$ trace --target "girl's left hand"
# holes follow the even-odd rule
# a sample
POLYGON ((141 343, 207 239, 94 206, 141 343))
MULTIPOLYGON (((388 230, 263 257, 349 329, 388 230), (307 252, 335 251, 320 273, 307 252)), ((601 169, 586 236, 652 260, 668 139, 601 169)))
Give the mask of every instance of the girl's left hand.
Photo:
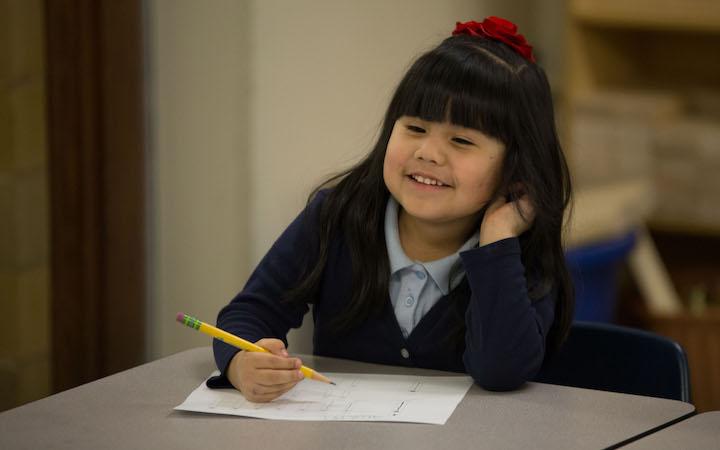
POLYGON ((482 221, 480 233, 480 247, 503 239, 518 236, 529 228, 533 223, 535 216, 535 210, 527 194, 523 194, 515 201, 511 202, 507 202, 504 196, 495 201, 487 210, 482 221))

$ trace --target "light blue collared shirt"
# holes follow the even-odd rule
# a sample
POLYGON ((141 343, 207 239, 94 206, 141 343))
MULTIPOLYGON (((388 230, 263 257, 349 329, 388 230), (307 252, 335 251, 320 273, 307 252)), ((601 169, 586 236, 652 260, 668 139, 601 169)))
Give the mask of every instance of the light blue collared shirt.
POLYGON ((479 241, 479 230, 473 235, 454 253, 441 259, 427 262, 412 261, 405 253, 400 242, 398 223, 399 203, 390 195, 386 208, 384 228, 391 272, 389 287, 389 293, 396 317, 404 336, 407 337, 422 318, 440 298, 448 294, 450 290, 458 285, 466 274, 461 264, 458 270, 454 271, 452 280, 450 280, 452 268, 459 262, 459 253, 477 245, 479 241))

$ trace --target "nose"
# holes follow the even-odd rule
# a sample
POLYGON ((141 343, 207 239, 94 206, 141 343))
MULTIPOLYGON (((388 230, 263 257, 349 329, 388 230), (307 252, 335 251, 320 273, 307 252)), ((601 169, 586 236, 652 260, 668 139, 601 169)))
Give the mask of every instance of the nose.
POLYGON ((414 157, 417 159, 434 164, 441 165, 445 163, 445 151, 443 147, 443 143, 438 139, 431 135, 423 139, 419 147, 415 150, 414 157))

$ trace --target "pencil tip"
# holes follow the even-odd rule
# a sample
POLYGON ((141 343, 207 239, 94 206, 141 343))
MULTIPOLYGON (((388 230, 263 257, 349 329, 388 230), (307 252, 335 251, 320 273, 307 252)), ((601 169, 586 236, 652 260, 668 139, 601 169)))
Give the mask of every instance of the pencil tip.
POLYGON ((331 381, 330 384, 334 385, 338 385, 336 383, 331 381))

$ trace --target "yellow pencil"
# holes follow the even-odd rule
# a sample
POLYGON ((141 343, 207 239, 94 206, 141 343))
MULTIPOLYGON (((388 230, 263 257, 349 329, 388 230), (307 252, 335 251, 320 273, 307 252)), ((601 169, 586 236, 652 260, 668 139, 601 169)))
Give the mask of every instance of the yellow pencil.
MULTIPOLYGON (((177 321, 192 328, 211 336, 214 338, 240 349, 252 352, 263 352, 270 353, 267 349, 250 342, 218 328, 203 322, 191 316, 179 312, 176 317, 177 321)), ((300 370, 306 378, 315 380, 335 385, 336 384, 323 375, 316 371, 303 365, 300 370)))

